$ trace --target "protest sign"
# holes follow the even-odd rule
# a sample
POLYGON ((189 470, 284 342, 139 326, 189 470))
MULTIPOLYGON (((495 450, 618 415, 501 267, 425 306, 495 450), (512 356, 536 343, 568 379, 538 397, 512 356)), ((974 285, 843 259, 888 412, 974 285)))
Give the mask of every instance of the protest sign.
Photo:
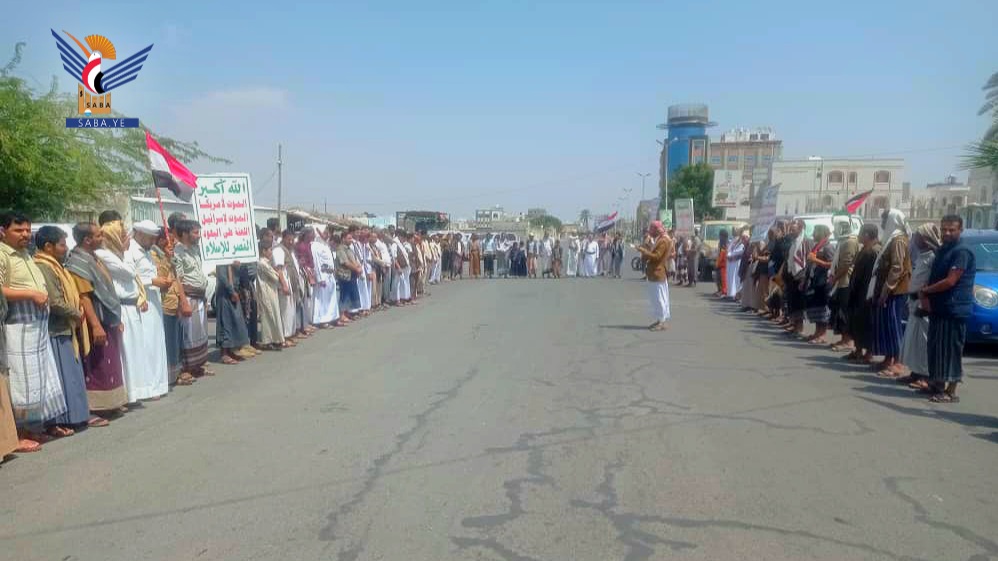
POLYGON ((206 264, 225 265, 237 261, 245 263, 258 261, 258 250, 250 178, 246 173, 222 173, 216 174, 199 175, 193 201, 195 218, 201 225, 201 238, 200 245, 202 261, 206 264))

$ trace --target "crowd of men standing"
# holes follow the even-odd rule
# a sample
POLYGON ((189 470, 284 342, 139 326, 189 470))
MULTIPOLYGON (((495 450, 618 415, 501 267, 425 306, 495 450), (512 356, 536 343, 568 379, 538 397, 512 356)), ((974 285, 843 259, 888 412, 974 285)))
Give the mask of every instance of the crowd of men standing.
POLYGON ((962 357, 969 318, 973 308, 973 290, 976 268, 974 252, 961 241, 963 222, 960 216, 947 215, 938 224, 926 223, 911 232, 901 210, 884 210, 880 225, 867 222, 856 235, 847 220, 836 225, 835 234, 826 225, 815 225, 811 238, 804 236, 804 221, 777 222, 768 232, 766 241, 752 242, 747 228, 730 237, 722 231, 717 262, 717 296, 740 303, 743 310, 771 319, 789 334, 816 345, 830 345, 833 351, 847 352, 845 360, 870 366, 880 377, 893 379, 927 395, 933 403, 958 403, 957 388, 963 378, 962 357), (804 336, 805 319, 815 325, 814 333, 804 336), (834 343, 828 339, 829 331, 841 336, 834 343))
MULTIPOLYGON (((128 232, 116 211, 102 212, 97 224, 82 222, 71 228, 75 246, 70 252, 65 230, 45 225, 32 235, 31 219, 15 212, 0 215, 0 380, 0 458, 11 452, 35 452, 50 439, 70 436, 87 427, 106 427, 129 411, 131 404, 162 398, 174 385, 188 385, 215 372, 209 367, 208 278, 200 257, 200 224, 179 213, 169 216, 167 230, 150 221, 137 222, 128 232)), ((318 330, 344 326, 388 307, 412 305, 441 279, 443 250, 439 238, 389 228, 375 233, 368 228, 281 230, 274 219, 259 234, 259 262, 218 265, 214 272, 216 286, 211 303, 216 315, 215 340, 223 364, 236 365, 266 352, 289 349, 318 330)))
POLYGON ((463 278, 465 263, 471 279, 488 278, 552 278, 575 277, 593 278, 599 276, 620 278, 625 251, 622 234, 589 234, 583 237, 572 235, 567 237, 564 243, 545 232, 540 239, 531 234, 523 243, 495 234, 478 235, 473 233, 468 239, 457 233, 440 235, 439 240, 442 250, 442 265, 448 279, 463 278))

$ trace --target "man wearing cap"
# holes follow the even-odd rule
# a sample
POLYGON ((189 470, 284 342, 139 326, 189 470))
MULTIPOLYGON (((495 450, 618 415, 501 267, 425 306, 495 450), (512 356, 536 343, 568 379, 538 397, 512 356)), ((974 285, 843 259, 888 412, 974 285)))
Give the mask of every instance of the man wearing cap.
POLYGON ((139 384, 138 388, 128 387, 129 395, 143 398, 155 398, 167 393, 169 380, 163 309, 161 291, 169 289, 173 284, 170 279, 159 276, 157 267, 151 251, 159 235, 160 227, 148 219, 133 225, 134 234, 124 255, 124 263, 134 269, 137 278, 143 286, 148 307, 142 315, 142 322, 127 326, 140 331, 143 365, 136 369, 136 375, 129 378, 129 384, 139 384))
POLYGON ((645 274, 647 281, 648 291, 654 323, 648 327, 653 331, 663 331, 668 328, 667 321, 671 318, 670 309, 667 272, 667 262, 672 254, 673 244, 668 236, 661 221, 654 221, 649 226, 645 242, 642 246, 632 245, 634 249, 638 251, 645 260, 645 274))

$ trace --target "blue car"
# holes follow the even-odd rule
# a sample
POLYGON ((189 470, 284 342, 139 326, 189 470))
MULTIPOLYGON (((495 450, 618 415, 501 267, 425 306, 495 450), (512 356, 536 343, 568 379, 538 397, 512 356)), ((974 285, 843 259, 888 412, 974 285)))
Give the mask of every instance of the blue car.
POLYGON ((968 324, 967 341, 974 343, 998 343, 998 230, 966 230, 962 236, 963 242, 971 248, 975 255, 977 271, 974 288, 974 310, 968 324))

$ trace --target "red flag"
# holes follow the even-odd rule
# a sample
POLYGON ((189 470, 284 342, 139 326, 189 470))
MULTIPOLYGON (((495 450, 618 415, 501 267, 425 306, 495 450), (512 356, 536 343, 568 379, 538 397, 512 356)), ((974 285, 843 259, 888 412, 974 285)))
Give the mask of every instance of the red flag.
POLYGON ((156 187, 169 189, 178 199, 187 202, 191 200, 198 177, 168 152, 146 131, 146 141, 149 151, 150 165, 156 187))
POLYGON ((845 209, 848 213, 853 214, 864 204, 868 197, 872 194, 873 190, 871 190, 857 194, 845 202, 845 209))

